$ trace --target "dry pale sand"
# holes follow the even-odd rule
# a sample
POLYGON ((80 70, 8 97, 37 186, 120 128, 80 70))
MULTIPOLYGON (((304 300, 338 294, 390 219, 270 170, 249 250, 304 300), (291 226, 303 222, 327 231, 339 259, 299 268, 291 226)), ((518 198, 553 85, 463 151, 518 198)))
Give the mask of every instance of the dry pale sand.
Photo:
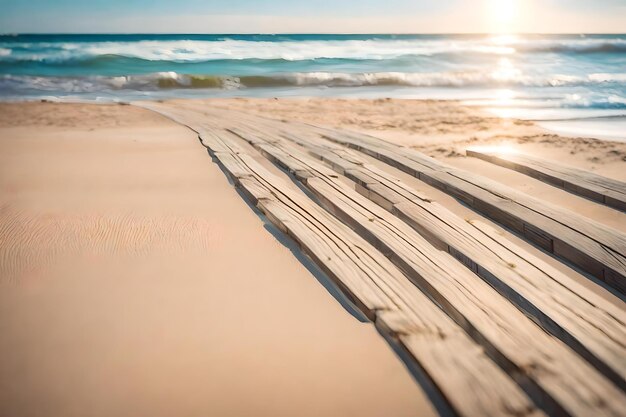
POLYGON ((422 391, 374 327, 355 318, 318 279, 264 223, 239 196, 190 131, 152 113, 131 106, 29 103, 0 105, 0 416, 276 416, 427 416, 435 414, 422 391))

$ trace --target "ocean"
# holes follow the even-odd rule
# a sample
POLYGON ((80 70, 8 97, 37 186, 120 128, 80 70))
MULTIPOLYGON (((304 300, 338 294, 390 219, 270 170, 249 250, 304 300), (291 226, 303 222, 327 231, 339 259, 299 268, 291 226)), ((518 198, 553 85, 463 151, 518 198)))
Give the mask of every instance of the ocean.
POLYGON ((501 117, 515 117, 555 124, 566 120, 584 121, 598 137, 626 138, 626 35, 242 35, 4 35, 0 36, 0 100, 46 99, 111 101, 181 97, 225 97, 242 96, 265 97, 309 96, 458 99, 469 105, 480 106, 501 117))

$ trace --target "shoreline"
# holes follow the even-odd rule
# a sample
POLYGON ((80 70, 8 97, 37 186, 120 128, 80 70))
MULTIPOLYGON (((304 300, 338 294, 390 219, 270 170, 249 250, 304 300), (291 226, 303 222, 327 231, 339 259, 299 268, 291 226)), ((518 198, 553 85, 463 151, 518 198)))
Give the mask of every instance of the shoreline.
POLYGON ((612 117, 596 117, 549 121, 536 121, 537 125, 558 134, 569 135, 574 135, 602 140, 626 142, 626 116, 614 116, 612 117))
POLYGON ((216 94, 207 94, 199 91, 197 96, 192 95, 188 96, 173 94, 158 95, 153 97, 132 96, 126 97, 106 97, 88 98, 47 96, 4 98, 0 97, 0 103, 42 102, 59 103, 100 104, 129 104, 135 101, 192 100, 269 100, 273 99, 286 100, 331 100, 335 99, 348 100, 392 100, 426 102, 447 102, 476 110, 484 115, 492 115, 503 120, 517 120, 531 123, 544 130, 544 133, 574 137, 578 139, 593 139, 601 141, 621 142, 626 143, 626 110, 576 109, 581 111, 579 116, 567 115, 571 110, 564 108, 547 109, 567 116, 553 116, 542 118, 536 118, 536 109, 523 107, 510 106, 494 107, 490 99, 480 98, 474 99, 460 96, 440 97, 426 95, 422 97, 405 96, 389 97, 383 93, 371 95, 358 93, 350 94, 341 94, 333 93, 332 95, 316 94, 311 95, 299 94, 294 90, 282 95, 275 89, 269 89, 265 92, 260 94, 246 94, 245 90, 229 95, 228 91, 216 94))

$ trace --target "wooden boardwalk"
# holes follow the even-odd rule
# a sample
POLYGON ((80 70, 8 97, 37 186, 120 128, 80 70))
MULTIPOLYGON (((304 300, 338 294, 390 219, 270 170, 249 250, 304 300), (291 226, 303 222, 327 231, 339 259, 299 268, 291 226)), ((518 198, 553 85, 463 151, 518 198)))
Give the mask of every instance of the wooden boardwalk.
POLYGON ((525 174, 575 194, 579 195, 622 211, 626 211, 626 183, 575 168, 566 166, 529 155, 514 153, 501 153, 490 151, 484 151, 467 149, 467 156, 475 157, 525 174))
POLYGON ((367 163, 358 153, 323 138, 319 128, 283 123, 200 107, 152 103, 146 106, 198 131, 203 144, 245 195, 271 222, 300 245, 303 251, 322 269, 377 326, 386 339, 406 353, 405 359, 442 414, 470 416, 513 415, 620 416, 626 409, 626 397, 624 393, 626 323, 624 312, 509 242, 486 224, 466 222, 418 191, 367 163), (290 173, 292 180, 269 170, 261 162, 262 157, 290 173))
MULTIPOLYGON (((432 244, 444 249, 485 280, 554 335, 560 338, 606 374, 622 388, 626 388, 626 347, 623 342, 626 338, 626 330, 623 325, 626 320, 626 314, 621 310, 603 302, 600 297, 549 265, 504 238, 490 226, 478 221, 465 221, 454 214, 422 192, 417 191, 393 176, 368 163, 357 154, 313 134, 291 129, 287 130, 275 130, 273 138, 283 137, 303 146, 312 155, 324 161, 335 171, 354 181, 356 190, 382 207, 398 216, 428 239, 432 244)), ((257 131, 262 123, 256 123, 257 131)), ((241 133, 239 129, 233 131, 241 133)))
POLYGON ((367 135, 317 128, 318 132, 325 138, 358 150, 401 170, 451 195, 486 216, 514 231, 533 244, 595 277, 622 294, 626 294, 626 234, 618 231, 573 212, 512 189, 500 183, 455 167, 450 166, 411 149, 401 147, 367 135))

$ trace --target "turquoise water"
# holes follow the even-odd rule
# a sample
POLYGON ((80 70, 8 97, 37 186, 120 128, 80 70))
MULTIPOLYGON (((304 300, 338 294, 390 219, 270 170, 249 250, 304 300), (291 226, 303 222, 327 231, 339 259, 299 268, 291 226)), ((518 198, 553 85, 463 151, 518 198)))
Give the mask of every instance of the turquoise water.
POLYGON ((47 98, 102 100, 123 100, 143 98, 235 96, 329 96, 455 98, 521 117, 536 119, 554 119, 626 115, 626 35, 530 35, 508 36, 468 35, 6 35, 0 37, 0 99, 47 98))

